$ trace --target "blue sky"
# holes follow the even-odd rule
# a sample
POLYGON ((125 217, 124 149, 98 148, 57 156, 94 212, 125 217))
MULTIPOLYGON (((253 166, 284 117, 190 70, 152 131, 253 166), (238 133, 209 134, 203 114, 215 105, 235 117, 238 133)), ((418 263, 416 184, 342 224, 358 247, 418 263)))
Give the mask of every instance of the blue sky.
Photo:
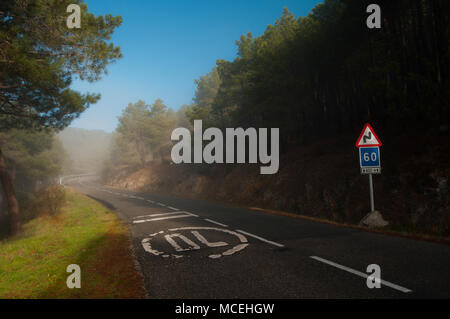
POLYGON ((263 33, 268 24, 273 24, 281 15, 283 7, 287 7, 295 16, 306 16, 314 6, 323 1, 315 0, 188 0, 182 1, 168 0, 84 0, 93 14, 105 14, 122 15, 123 23, 113 35, 113 42, 121 47, 124 58, 108 67, 108 74, 101 81, 93 83, 74 82, 73 89, 83 92, 101 93, 102 99, 81 115, 71 126, 88 129, 101 129, 109 132, 114 131, 117 124, 117 118, 128 104, 141 99, 150 104, 157 98, 163 99, 166 105, 176 110, 182 105, 191 103, 195 90, 194 79, 198 78, 211 70, 217 59, 234 60, 237 52, 235 42, 243 34, 250 32, 257 36, 263 33))

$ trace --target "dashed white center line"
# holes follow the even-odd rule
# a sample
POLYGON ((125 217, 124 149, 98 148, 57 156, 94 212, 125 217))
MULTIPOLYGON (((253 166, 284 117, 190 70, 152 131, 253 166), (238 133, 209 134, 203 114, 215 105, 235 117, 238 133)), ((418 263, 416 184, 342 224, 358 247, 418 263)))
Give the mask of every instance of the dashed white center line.
POLYGON ((219 222, 209 219, 207 219, 205 218, 204 220, 217 225, 224 227, 228 227, 228 225, 223 224, 219 222))
POLYGON ((150 222, 155 221, 159 221, 168 219, 172 219, 190 217, 198 217, 200 216, 184 211, 179 211, 175 212, 163 213, 138 216, 132 218, 134 224, 150 222), (150 217, 152 218, 147 218, 150 217), (145 219, 140 219, 143 218, 145 219))
MULTIPOLYGON (((161 220, 170 219, 190 217, 199 217, 198 215, 185 211, 181 211, 177 208, 170 206, 164 204, 159 202, 155 202, 151 200, 147 200, 141 197, 132 195, 124 194, 117 193, 117 195, 121 195, 126 197, 138 199, 147 201, 147 202, 152 204, 156 204, 162 207, 166 207, 177 212, 145 215, 133 217, 133 223, 137 224, 138 223, 142 223, 161 220), (146 217, 154 217, 150 218, 137 220, 135 219, 144 218, 146 217), (176 215, 181 214, 182 215, 176 215)), ((246 232, 242 230, 236 230, 236 231, 248 236, 259 240, 266 243, 273 245, 277 247, 285 247, 284 245, 276 242, 271 241, 256 235, 246 232)), ((204 218, 205 221, 224 227, 228 227, 228 225, 215 221, 210 219, 204 218)))
MULTIPOLYGON (((337 268, 348 272, 367 279, 370 276, 367 274, 353 269, 333 262, 316 256, 310 256, 310 258, 314 259, 321 262, 337 268)), ((405 293, 409 293, 413 291, 409 289, 392 283, 381 279, 381 284, 389 287, 402 292, 405 293)))
POLYGON ((191 217, 191 215, 183 214, 184 215, 180 215, 165 217, 154 218, 150 219, 138 220, 133 221, 133 223, 137 224, 138 223, 144 223, 148 222, 164 220, 169 219, 182 218, 191 217))
POLYGON ((242 230, 236 230, 236 231, 246 235, 254 238, 267 243, 278 247, 285 247, 285 246, 279 243, 274 242, 263 238, 253 234, 246 232, 242 230))
POLYGON ((180 211, 178 212, 183 212, 190 215, 191 216, 196 217, 200 217, 198 215, 185 211, 180 211))
POLYGON ((178 212, 162 213, 154 214, 144 215, 133 217, 133 219, 137 219, 149 217, 155 217, 164 216, 175 215, 180 213, 184 213, 179 211, 178 212))

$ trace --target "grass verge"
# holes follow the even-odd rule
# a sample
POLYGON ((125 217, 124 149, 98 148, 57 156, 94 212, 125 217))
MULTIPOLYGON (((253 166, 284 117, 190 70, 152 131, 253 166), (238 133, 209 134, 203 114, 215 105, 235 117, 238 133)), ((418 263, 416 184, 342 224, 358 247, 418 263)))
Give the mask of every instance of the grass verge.
POLYGON ((23 225, 23 231, 20 235, 0 242, 0 298, 143 298, 145 294, 142 280, 134 265, 128 228, 117 218, 115 214, 97 202, 72 190, 67 189, 67 202, 61 213, 54 216, 45 215, 37 218, 23 225), (78 264, 81 269, 81 289, 69 289, 66 284, 67 277, 71 274, 66 272, 66 267, 71 264, 78 264))

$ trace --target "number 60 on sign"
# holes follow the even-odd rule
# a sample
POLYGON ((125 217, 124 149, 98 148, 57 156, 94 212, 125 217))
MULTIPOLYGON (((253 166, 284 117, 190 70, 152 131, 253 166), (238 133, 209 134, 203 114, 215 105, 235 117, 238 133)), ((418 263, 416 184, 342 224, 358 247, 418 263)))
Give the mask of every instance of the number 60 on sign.
POLYGON ((379 147, 362 147, 358 150, 360 150, 360 159, 361 173, 364 174, 380 174, 381 172, 380 161, 380 156, 379 147))

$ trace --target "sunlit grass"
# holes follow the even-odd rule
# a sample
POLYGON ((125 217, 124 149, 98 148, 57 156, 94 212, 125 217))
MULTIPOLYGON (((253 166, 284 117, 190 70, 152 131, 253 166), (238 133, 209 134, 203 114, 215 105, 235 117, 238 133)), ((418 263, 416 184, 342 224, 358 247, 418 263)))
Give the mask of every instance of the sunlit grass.
POLYGON ((35 219, 24 225, 23 231, 19 236, 0 242, 0 298, 140 298, 144 295, 142 282, 134 267, 130 249, 130 244, 128 230, 118 219, 114 214, 95 201, 68 189, 67 194, 67 204, 61 213, 55 216, 43 216, 35 219), (81 268, 81 289, 69 289, 66 285, 67 276, 66 267, 71 264, 78 264, 81 268))

